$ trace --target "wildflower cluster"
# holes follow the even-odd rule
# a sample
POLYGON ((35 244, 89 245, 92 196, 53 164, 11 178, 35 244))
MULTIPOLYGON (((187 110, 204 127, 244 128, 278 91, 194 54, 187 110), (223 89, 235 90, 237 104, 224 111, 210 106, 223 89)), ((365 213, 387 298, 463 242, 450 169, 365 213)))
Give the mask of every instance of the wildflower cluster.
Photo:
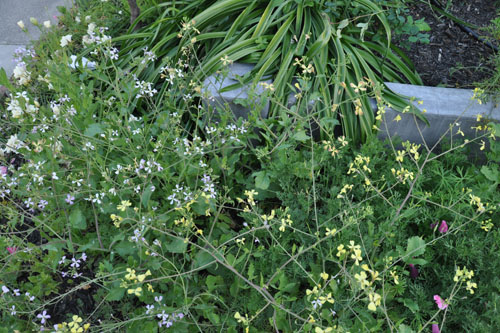
POLYGON ((60 273, 63 278, 70 277, 74 279, 81 277, 83 274, 83 272, 81 272, 82 267, 82 263, 86 262, 87 258, 87 256, 85 252, 83 252, 80 257, 81 258, 77 259, 73 256, 70 260, 65 256, 64 256, 59 260, 58 265, 64 267, 65 265, 67 269, 66 271, 61 268, 61 273, 60 273))
MULTIPOLYGON (((336 157, 339 153, 340 152, 338 148, 330 141, 322 140, 323 148, 329 152, 330 152, 332 157, 336 157)), ((348 141, 346 140, 344 136, 338 136, 337 140, 340 146, 339 145, 340 150, 348 145, 348 141)))
POLYGON ((468 270, 465 266, 463 268, 457 267, 456 270, 455 275, 453 279, 454 281, 461 284, 465 282, 466 284, 466 290, 470 292, 470 294, 474 294, 474 289, 478 288, 476 283, 472 281, 472 277, 474 276, 474 272, 472 270, 468 270))
MULTIPOLYGON (((142 288, 142 284, 147 277, 151 275, 150 269, 145 272, 146 273, 136 275, 136 271, 130 268, 126 268, 127 273, 122 280, 120 287, 127 289, 127 294, 134 295, 138 297, 142 295, 143 290, 142 288)), ((151 284, 147 282, 147 289, 151 292, 155 292, 151 284)))
POLYGON ((56 332, 71 333, 80 333, 88 331, 91 325, 90 323, 86 323, 82 325, 83 319, 77 315, 73 315, 72 317, 72 321, 70 322, 64 322, 57 324, 54 325, 54 329, 56 332))

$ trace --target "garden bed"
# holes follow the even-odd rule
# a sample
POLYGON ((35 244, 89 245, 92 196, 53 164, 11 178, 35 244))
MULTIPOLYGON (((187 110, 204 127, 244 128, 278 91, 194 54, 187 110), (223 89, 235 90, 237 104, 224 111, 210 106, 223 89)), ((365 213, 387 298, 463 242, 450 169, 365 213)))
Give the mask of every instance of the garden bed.
MULTIPOLYGON (((428 3, 415 1, 409 4, 409 9, 415 20, 424 18, 432 30, 428 32, 430 41, 428 44, 422 43, 412 43, 409 50, 403 49, 414 64, 423 81, 424 85, 460 88, 474 88, 478 83, 493 76, 496 70, 494 59, 495 54, 493 50, 463 30, 450 19, 432 10, 428 3)), ((447 11, 453 15, 469 23, 485 28, 491 25, 491 21, 498 16, 498 1, 486 0, 475 0, 473 1, 451 1, 447 11)), ((477 31, 480 36, 489 36, 488 31, 477 31)), ((492 43, 498 45, 498 41, 492 43)))

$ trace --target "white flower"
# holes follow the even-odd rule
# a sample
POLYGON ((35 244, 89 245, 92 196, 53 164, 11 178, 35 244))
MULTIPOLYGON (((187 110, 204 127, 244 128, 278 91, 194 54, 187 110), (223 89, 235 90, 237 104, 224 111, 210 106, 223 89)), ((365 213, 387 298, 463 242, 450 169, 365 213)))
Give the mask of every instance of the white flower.
POLYGON ((43 313, 37 315, 37 318, 41 319, 41 324, 43 324, 47 321, 45 320, 51 318, 51 316, 46 313, 46 310, 44 310, 43 313))
POLYGON ((23 146, 23 142, 21 141, 17 138, 17 134, 13 134, 15 135, 11 135, 6 145, 6 147, 5 152, 7 153, 15 151, 19 148, 23 146))
POLYGON ((24 30, 25 28, 24 22, 21 20, 17 22, 17 24, 20 28, 24 30))
POLYGON ((13 71, 14 78, 17 79, 19 84, 21 85, 25 85, 29 83, 31 79, 30 75, 31 73, 27 71, 25 65, 21 63, 20 63, 18 64, 17 64, 13 71))
POLYGON ((79 16, 76 16, 75 19, 76 22, 79 23, 81 22, 81 20, 79 16))
POLYGON ((61 38, 61 42, 60 43, 61 47, 65 47, 65 46, 69 45, 69 44, 71 41, 72 35, 66 35, 61 38))
POLYGON ((2 286, 2 292, 4 293, 8 293, 10 291, 6 286, 2 286))
POLYGON ((43 24, 47 29, 51 27, 51 23, 50 20, 46 20, 48 21, 44 21, 43 24))
MULTIPOLYGON (((93 70, 96 68, 96 63, 92 61, 89 61, 87 58, 83 57, 81 59, 82 66, 90 69, 93 70)), ((70 67, 74 69, 77 67, 79 67, 79 62, 77 62, 77 56, 75 55, 71 55, 70 58, 72 62, 69 65, 70 67)), ((86 37, 85 35, 84 38, 86 37)))
POLYGON ((93 34, 96 27, 96 24, 92 22, 93 23, 89 23, 88 26, 87 33, 88 35, 92 35, 93 34))

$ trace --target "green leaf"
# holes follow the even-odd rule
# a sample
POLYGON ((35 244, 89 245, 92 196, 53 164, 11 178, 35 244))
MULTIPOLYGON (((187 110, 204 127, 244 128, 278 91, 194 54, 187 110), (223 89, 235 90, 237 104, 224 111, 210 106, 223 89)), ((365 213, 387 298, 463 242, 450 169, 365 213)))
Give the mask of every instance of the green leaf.
POLYGON ((304 130, 300 130, 302 131, 299 131, 292 136, 293 138, 294 139, 301 142, 304 142, 310 139, 310 138, 306 133, 304 130))
POLYGON ((480 171, 487 179, 496 183, 498 183, 500 180, 500 174, 497 165, 492 165, 490 166, 482 166, 480 171))
POLYGON ((84 135, 89 137, 93 137, 97 134, 101 134, 104 133, 104 132, 101 125, 102 124, 94 123, 88 126, 84 133, 84 135))
POLYGON ((419 307, 418 305, 414 300, 410 299, 404 299, 404 305, 414 313, 415 313, 419 311, 419 307))
POLYGON ((71 212, 69 216, 69 220, 71 228, 82 230, 86 229, 87 226, 85 217, 79 208, 74 208, 71 212))
POLYGON ((185 240, 179 238, 175 238, 172 242, 166 245, 166 249, 170 252, 173 253, 183 253, 185 252, 187 248, 187 243, 183 241, 185 240))
POLYGON ((418 256, 424 254, 426 245, 425 241, 420 237, 419 236, 415 236, 408 239, 406 255, 405 256, 405 263, 409 258, 414 256, 418 256))
POLYGON ((415 331, 410 327, 404 324, 401 324, 398 328, 398 333, 414 333, 415 331))
POLYGON ((4 68, 0 68, 0 85, 2 85, 6 87, 10 90, 14 90, 14 88, 12 84, 10 82, 8 78, 4 68))
POLYGON ((147 208, 148 203, 150 199, 152 192, 153 192, 152 187, 153 186, 147 186, 141 197, 141 201, 144 208, 147 208))
POLYGON ((425 259, 417 258, 406 258, 405 262, 408 264, 419 265, 423 265, 427 264, 427 261, 425 259))
POLYGON ((202 267, 211 263, 215 263, 216 262, 211 253, 201 250, 196 255, 194 259, 193 268, 196 269, 202 267))
POLYGON ((116 288, 111 289, 106 297, 107 300, 110 301, 118 301, 122 299, 124 295, 125 291, 125 289, 120 287, 116 287, 116 288))
POLYGON ((214 290, 218 287, 225 286, 225 284, 224 279, 220 276, 218 276, 208 275, 205 282, 207 286, 209 292, 211 292, 214 290))
POLYGON ((431 29, 429 25, 423 20, 425 19, 420 19, 416 21, 415 22, 415 26, 417 26, 419 30, 420 31, 430 31, 431 29))
POLYGON ((123 241, 119 243, 113 248, 122 258, 126 258, 129 255, 135 253, 136 251, 134 244, 128 241, 123 241))
POLYGON ((261 172, 254 173, 255 179, 255 185, 257 188, 265 190, 268 189, 268 188, 270 184, 270 179, 266 172, 264 171, 259 171, 261 172))

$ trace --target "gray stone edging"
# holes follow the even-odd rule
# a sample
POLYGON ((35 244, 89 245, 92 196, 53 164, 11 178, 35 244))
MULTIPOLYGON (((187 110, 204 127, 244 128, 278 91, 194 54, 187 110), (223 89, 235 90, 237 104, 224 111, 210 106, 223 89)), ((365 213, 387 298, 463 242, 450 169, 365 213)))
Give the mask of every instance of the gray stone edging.
MULTIPOLYGON (((383 139, 397 135, 404 141, 420 144, 424 142, 430 147, 434 146, 442 136, 452 125, 455 138, 459 129, 464 133, 464 138, 474 138, 477 130, 470 128, 478 125, 476 118, 478 114, 492 121, 500 122, 500 107, 490 102, 481 104, 471 99, 473 95, 473 90, 464 89, 418 86, 396 83, 385 83, 394 93, 415 98, 413 104, 422 111, 426 111, 424 115, 429 122, 430 126, 419 120, 412 113, 402 114, 390 109, 386 110, 384 120, 381 125, 378 137, 383 139), (395 120, 399 113, 401 120, 395 120), (418 101, 424 101, 420 105, 418 101)), ((220 89, 238 82, 235 78, 236 75, 243 76, 252 70, 253 65, 236 63, 229 66, 229 74, 226 79, 219 74, 208 77, 204 82, 204 89, 212 97, 204 100, 208 105, 222 107, 227 104, 234 114, 236 118, 241 117, 246 118, 249 110, 234 101, 238 98, 248 98, 249 86, 226 92, 219 93, 220 89)), ((269 109, 269 102, 266 102, 261 114, 265 119, 269 109)), ((258 85, 255 90, 256 95, 262 94, 264 88, 258 85)), ((375 110, 376 106, 373 100, 372 106, 375 110)), ((270 79, 266 83, 273 83, 270 79)))

